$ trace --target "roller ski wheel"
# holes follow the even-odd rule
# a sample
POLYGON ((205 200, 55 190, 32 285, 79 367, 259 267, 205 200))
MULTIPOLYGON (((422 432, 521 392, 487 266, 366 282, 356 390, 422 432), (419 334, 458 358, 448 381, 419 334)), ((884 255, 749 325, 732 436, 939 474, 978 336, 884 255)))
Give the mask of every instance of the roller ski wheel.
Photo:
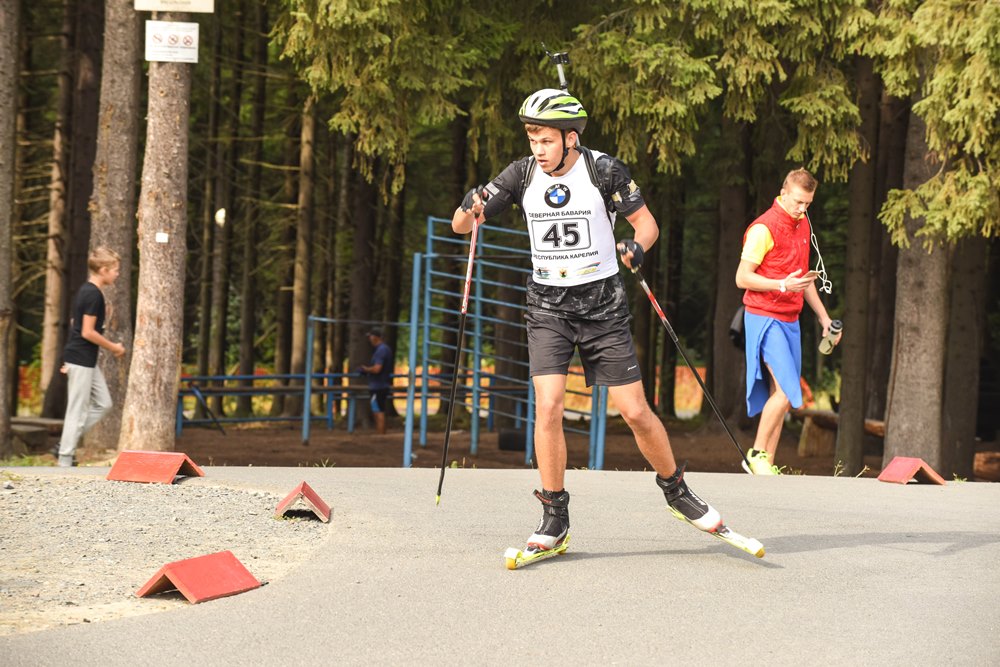
MULTIPOLYGON (((712 530, 702 531, 708 533, 732 546, 758 558, 763 558, 765 554, 765 549, 761 542, 755 539, 744 536, 731 529, 723 523, 721 523, 712 530)), ((692 523, 682 513, 668 506, 669 511, 678 519, 686 523, 692 523)))
POLYGON ((526 551, 512 547, 507 549, 504 555, 505 566, 509 570, 514 570, 534 563, 538 561, 565 553, 569 542, 569 535, 557 546, 551 549, 544 550, 526 551))

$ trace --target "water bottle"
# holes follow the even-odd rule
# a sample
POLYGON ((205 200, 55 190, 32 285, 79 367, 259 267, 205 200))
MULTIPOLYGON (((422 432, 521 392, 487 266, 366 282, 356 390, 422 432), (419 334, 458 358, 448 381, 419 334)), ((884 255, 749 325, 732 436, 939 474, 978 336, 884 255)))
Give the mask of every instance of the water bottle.
POLYGON ((837 319, 831 321, 828 334, 820 340, 819 348, 819 352, 825 355, 830 355, 835 345, 834 344, 836 337, 842 332, 843 324, 841 320, 837 319))

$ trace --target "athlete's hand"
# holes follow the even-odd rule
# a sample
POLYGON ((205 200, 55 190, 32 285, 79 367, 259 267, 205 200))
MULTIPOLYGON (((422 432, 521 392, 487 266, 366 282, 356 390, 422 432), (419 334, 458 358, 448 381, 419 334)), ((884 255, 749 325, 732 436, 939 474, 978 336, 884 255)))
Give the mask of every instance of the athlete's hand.
POLYGON ((809 271, 803 277, 801 269, 798 269, 788 275, 784 280, 786 291, 791 292, 804 292, 816 279, 818 274, 814 271, 809 271))
POLYGON ((630 239, 619 243, 617 247, 623 262, 633 272, 641 268, 644 258, 644 250, 641 245, 630 239))
POLYGON ((485 186, 480 185, 470 190, 463 199, 461 206, 462 210, 472 214, 477 222, 482 216, 485 205, 486 194, 485 191, 485 186))
MULTIPOLYGON (((829 334, 832 323, 832 319, 828 316, 824 319, 820 318, 820 322, 822 329, 821 338, 825 338, 829 334)), ((843 331, 841 331, 836 337, 833 341, 833 345, 836 346, 839 344, 843 336, 843 331)))

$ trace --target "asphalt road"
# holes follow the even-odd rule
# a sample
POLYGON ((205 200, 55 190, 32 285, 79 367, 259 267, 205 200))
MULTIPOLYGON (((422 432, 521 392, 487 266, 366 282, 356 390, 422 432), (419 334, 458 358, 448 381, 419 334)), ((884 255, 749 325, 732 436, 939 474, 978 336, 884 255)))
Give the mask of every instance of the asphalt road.
MULTIPOLYGON (((254 591, 176 610, 0 638, 0 662, 9 665, 93 665, 514 664, 518 663, 755 665, 904 664, 1000 665, 1000 484, 892 485, 869 479, 688 473, 691 488, 720 510, 727 524, 764 542, 767 556, 755 559, 672 518, 651 473, 570 471, 571 546, 566 555, 511 572, 502 565, 505 547, 521 545, 540 517, 539 503, 529 494, 537 483, 534 471, 452 469, 447 472, 441 506, 434 506, 438 470, 342 468, 207 468, 205 477, 184 483, 232 485, 286 493, 304 479, 334 508, 327 540, 292 574, 254 591)), ((71 474, 104 476, 106 469, 81 468, 71 474)), ((54 469, 31 469, 31 473, 62 474, 54 469)))

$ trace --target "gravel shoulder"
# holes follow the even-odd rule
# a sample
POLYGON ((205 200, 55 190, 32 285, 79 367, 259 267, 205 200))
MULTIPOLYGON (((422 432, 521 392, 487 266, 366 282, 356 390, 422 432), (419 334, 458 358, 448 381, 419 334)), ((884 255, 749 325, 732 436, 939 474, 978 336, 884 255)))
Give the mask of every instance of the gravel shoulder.
POLYGON ((177 591, 140 599, 134 593, 166 563, 229 549, 264 585, 285 576, 322 544, 329 534, 329 526, 313 518, 311 513, 292 510, 285 519, 273 519, 274 509, 283 496, 272 492, 217 484, 206 478, 183 478, 173 485, 108 482, 101 476, 63 476, 23 473, 15 469, 0 469, 0 636, 168 610, 189 604, 177 591))

